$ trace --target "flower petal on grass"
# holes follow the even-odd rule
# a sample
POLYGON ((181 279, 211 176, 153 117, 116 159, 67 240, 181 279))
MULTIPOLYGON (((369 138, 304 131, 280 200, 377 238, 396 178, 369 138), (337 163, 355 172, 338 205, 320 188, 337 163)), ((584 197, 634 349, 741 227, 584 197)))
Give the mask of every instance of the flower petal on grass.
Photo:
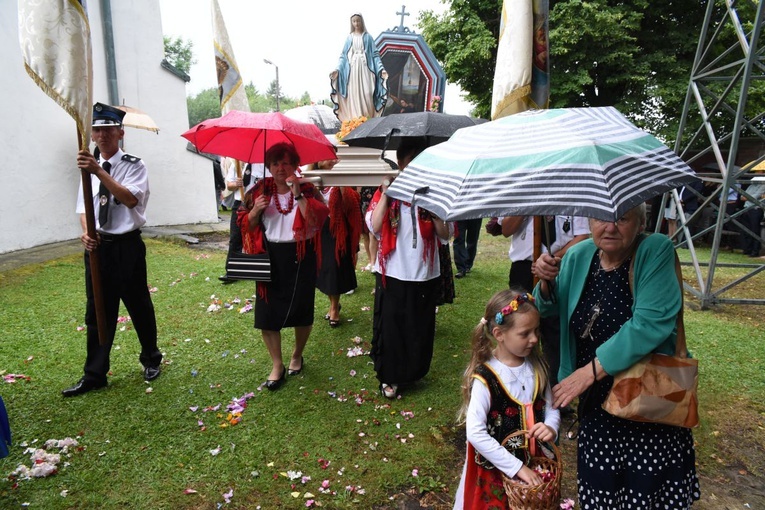
POLYGON ((187 488, 184 490, 184 494, 196 494, 199 492, 191 488, 187 488))

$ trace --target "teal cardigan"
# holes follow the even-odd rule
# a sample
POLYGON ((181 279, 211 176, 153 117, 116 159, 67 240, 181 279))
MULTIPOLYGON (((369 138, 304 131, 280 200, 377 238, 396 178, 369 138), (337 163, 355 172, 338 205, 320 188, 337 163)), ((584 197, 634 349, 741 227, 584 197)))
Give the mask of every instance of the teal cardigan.
MULTIPOLYGON (((653 234, 645 237, 639 245, 634 262, 632 316, 617 333, 597 348, 596 353, 599 361, 608 374, 613 375, 627 369, 650 352, 674 355, 676 335, 676 319, 682 305, 682 296, 675 271, 675 252, 672 242, 663 234, 653 234)), ((534 290, 537 305, 542 316, 560 316, 561 350, 559 380, 562 380, 576 370, 576 337, 570 333, 569 322, 583 292, 592 259, 597 249, 592 239, 588 239, 570 248, 562 260, 560 271, 555 282, 556 303, 542 298, 539 283, 534 290)))

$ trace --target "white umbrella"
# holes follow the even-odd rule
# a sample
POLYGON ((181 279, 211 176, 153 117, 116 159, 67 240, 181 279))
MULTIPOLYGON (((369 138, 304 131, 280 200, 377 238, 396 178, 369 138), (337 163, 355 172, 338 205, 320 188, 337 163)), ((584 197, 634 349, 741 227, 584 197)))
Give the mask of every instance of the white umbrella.
POLYGON ((334 111, 331 107, 324 105, 318 104, 316 105, 309 105, 297 107, 283 112, 284 115, 292 119, 316 125, 325 134, 336 134, 341 128, 341 121, 335 116, 334 111))
POLYGON ((411 201, 416 194, 417 205, 446 220, 456 220, 495 216, 573 215, 615 221, 630 209, 651 198, 697 179, 692 169, 658 139, 636 127, 613 107, 529 110, 486 123, 460 129, 447 141, 428 148, 413 160, 386 192, 393 198, 411 201))
POLYGON ((159 132, 159 128, 150 116, 144 112, 136 108, 124 105, 114 107, 127 112, 123 119, 123 125, 125 126, 152 131, 158 134, 159 132))

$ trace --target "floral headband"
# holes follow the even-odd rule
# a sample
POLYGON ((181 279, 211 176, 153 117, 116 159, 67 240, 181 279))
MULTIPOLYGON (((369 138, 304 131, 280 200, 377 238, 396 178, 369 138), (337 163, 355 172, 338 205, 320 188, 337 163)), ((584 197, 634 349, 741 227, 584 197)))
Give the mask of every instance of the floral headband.
POLYGON ((508 305, 501 309, 502 310, 495 315, 495 321, 497 325, 502 325, 504 321, 504 316, 509 315, 518 310, 519 306, 524 303, 528 302, 533 304, 535 301, 534 297, 530 293, 517 295, 508 305))

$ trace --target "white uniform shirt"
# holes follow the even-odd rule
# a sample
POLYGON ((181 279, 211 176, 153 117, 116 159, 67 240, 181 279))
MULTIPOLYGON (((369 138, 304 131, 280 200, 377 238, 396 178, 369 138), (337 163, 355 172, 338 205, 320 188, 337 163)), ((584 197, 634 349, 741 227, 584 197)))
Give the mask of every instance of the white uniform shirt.
MULTIPOLYGON (((109 218, 107 224, 102 226, 99 221, 99 213, 100 209, 99 196, 100 181, 95 175, 91 175, 92 196, 97 231, 110 234, 122 234, 130 232, 143 226, 146 222, 145 212, 150 194, 147 169, 142 160, 130 161, 135 157, 125 154, 120 148, 108 161, 111 163, 110 175, 118 182, 132 193, 138 201, 137 205, 131 209, 121 203, 117 203, 113 194, 109 199, 109 218)), ((85 214, 84 196, 82 186, 80 185, 77 199, 76 212, 80 214, 85 214)), ((98 164, 102 165, 105 160, 101 159, 98 164)))
MULTIPOLYGON (((587 234, 590 234, 589 221, 586 217, 564 216, 555 216, 556 238, 552 245, 552 252, 555 253, 572 240, 575 236, 587 234), (568 222, 568 233, 564 231, 565 222, 568 222)), ((518 232, 512 236, 511 245, 508 252, 509 258, 512 261, 532 260, 533 252, 533 239, 534 235, 533 228, 533 217, 527 217, 518 232)), ((549 252, 543 242, 542 249, 544 253, 549 252)))
MULTIPOLYGON (((256 163, 251 165, 251 175, 252 177, 250 182, 244 189, 245 193, 253 186, 255 185, 257 181, 262 179, 264 174, 264 164, 260 163, 256 163)), ((237 179, 236 170, 236 165, 233 159, 227 158, 227 165, 226 182, 235 183, 237 179)), ((237 188, 234 192, 235 196, 235 200, 242 201, 241 188, 237 188)), ((247 164, 242 168, 242 177, 244 180, 244 172, 247 164)), ((265 176, 269 177, 272 175, 266 170, 265 176)))

